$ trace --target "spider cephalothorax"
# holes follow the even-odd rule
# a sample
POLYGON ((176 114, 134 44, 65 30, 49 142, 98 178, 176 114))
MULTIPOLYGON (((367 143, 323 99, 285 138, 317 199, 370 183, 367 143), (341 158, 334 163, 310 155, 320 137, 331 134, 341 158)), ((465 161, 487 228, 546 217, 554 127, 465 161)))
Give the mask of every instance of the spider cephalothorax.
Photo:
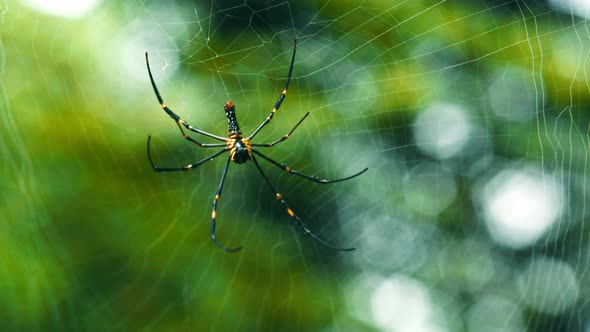
POLYGON ((271 121, 283 102, 287 93, 294 63, 297 41, 295 41, 292 58, 284 88, 270 113, 262 123, 249 136, 244 138, 237 121, 234 102, 228 101, 224 106, 228 123, 228 138, 221 137, 204 131, 192 126, 182 119, 165 105, 156 85, 151 72, 148 59, 148 55, 146 52, 146 63, 151 83, 155 94, 162 108, 176 123, 184 139, 201 147, 207 148, 212 147, 223 147, 221 150, 195 163, 182 167, 157 167, 151 158, 150 147, 151 136, 148 136, 147 147, 148 159, 153 170, 157 172, 180 171, 189 171, 219 156, 225 152, 229 151, 229 155, 226 161, 219 186, 213 200, 213 206, 210 233, 212 241, 226 251, 236 251, 242 248, 227 248, 216 239, 216 230, 217 204, 220 199, 225 178, 231 161, 241 164, 251 160, 275 197, 285 208, 288 214, 298 226, 302 228, 303 232, 325 245, 332 248, 345 251, 354 250, 354 248, 338 248, 326 242, 317 236, 306 227, 300 219, 289 207, 286 202, 263 171, 254 155, 258 156, 290 174, 298 176, 314 182, 323 184, 344 181, 356 177, 365 172, 367 168, 351 176, 331 181, 312 176, 304 175, 293 169, 268 157, 252 147, 271 147, 287 139, 309 114, 308 111, 289 133, 272 142, 252 144, 250 142, 259 131, 271 121), (225 143, 202 143, 185 134, 183 127, 191 131, 225 143))

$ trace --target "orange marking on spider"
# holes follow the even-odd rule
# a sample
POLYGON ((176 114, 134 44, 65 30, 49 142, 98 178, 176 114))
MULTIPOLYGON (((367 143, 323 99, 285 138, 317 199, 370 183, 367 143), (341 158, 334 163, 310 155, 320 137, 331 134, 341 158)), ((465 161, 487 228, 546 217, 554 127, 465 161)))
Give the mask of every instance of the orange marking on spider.
POLYGON ((287 213, 292 217, 296 216, 295 215, 293 211, 289 208, 287 208, 287 213))
POLYGON ((326 246, 336 250, 347 251, 354 250, 354 248, 339 248, 326 242, 309 230, 288 206, 283 197, 277 190, 258 162, 258 158, 263 159, 278 168, 284 170, 293 175, 318 183, 331 183, 349 180, 364 173, 367 169, 347 177, 330 181, 312 176, 308 176, 291 169, 280 162, 273 160, 257 150, 258 147, 271 147, 287 139, 309 114, 308 111, 287 134, 282 136, 277 140, 270 143, 261 143, 251 144, 250 142, 272 119, 286 98, 295 60, 297 41, 295 40, 290 66, 284 88, 270 113, 249 136, 243 137, 242 132, 238 124, 235 105, 232 101, 227 101, 224 105, 225 114, 228 124, 228 134, 226 138, 212 134, 190 125, 166 106, 155 83, 149 64, 148 56, 146 51, 146 65, 153 91, 160 105, 167 115, 177 122, 182 136, 191 143, 195 143, 201 148, 207 148, 218 147, 220 150, 198 161, 183 167, 159 167, 154 164, 150 152, 150 135, 147 142, 147 149, 148 159, 153 170, 157 172, 188 171, 196 168, 222 155, 227 158, 219 186, 213 201, 212 217, 210 231, 210 239, 223 250, 233 252, 241 249, 241 247, 230 248, 225 246, 217 240, 215 232, 217 215, 216 210, 225 179, 228 172, 230 162, 241 164, 251 160, 255 165, 263 183, 267 185, 275 194, 275 198, 283 205, 289 215, 303 230, 305 234, 310 235, 312 239, 326 246), (200 143, 185 133, 180 125, 196 133, 224 143, 200 143))

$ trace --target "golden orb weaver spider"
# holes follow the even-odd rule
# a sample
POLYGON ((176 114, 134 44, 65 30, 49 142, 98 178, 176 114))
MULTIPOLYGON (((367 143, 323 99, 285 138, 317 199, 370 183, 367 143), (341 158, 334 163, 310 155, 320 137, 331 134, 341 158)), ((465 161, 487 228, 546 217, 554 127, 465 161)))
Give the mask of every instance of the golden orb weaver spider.
POLYGON ((290 174, 302 177, 313 182, 324 184, 345 181, 358 176, 368 170, 367 168, 353 175, 335 180, 327 180, 312 176, 305 175, 285 165, 270 158, 252 147, 271 147, 288 139, 295 130, 308 116, 309 112, 304 115, 289 133, 270 143, 255 144, 250 142, 259 131, 271 121, 274 115, 280 107, 286 96, 294 64, 297 43, 295 39, 292 57, 288 74, 284 88, 272 110, 263 122, 247 138, 243 136, 237 121, 234 102, 230 101, 226 102, 224 107, 228 124, 228 138, 221 137, 196 128, 189 124, 172 111, 164 102, 155 83, 149 64, 148 53, 145 53, 146 63, 149 76, 156 97, 162 108, 176 123, 184 139, 201 147, 207 148, 212 147, 223 147, 221 150, 201 160, 183 167, 160 167, 155 165, 151 157, 150 148, 151 134, 147 140, 147 156, 153 170, 157 172, 190 171, 228 151, 229 153, 215 197, 214 195, 210 229, 210 235, 212 242, 227 252, 236 252, 243 247, 229 248, 220 243, 216 237, 216 231, 217 205, 222 193, 223 184, 231 161, 241 164, 251 160, 266 183, 275 196, 286 209, 287 213, 302 230, 307 235, 326 246, 341 251, 352 251, 356 248, 342 248, 331 245, 314 234, 291 209, 261 168, 255 156, 258 156, 290 174), (183 126, 190 131, 225 143, 202 143, 188 136, 183 130, 183 126))

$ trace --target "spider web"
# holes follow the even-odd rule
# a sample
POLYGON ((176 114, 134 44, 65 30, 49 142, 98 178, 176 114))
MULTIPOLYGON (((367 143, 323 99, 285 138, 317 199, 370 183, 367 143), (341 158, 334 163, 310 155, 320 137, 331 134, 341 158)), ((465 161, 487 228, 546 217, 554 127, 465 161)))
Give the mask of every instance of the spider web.
POLYGON ((6 254, 0 265, 0 330, 154 330, 493 331, 590 331, 588 316, 588 166, 590 132, 589 99, 589 5, 583 1, 364 1, 359 3, 298 1, 271 2, 255 1, 91 1, 59 7, 59 2, 42 6, 31 0, 1 7, 3 34, 1 85, 0 182, 2 192, 0 246, 6 254), (215 149, 202 149, 183 140, 172 120, 160 109, 150 87, 143 54, 148 50, 154 78, 167 105, 193 126, 223 137, 228 128, 222 105, 232 99, 242 131, 248 135, 267 117, 283 88, 296 38, 299 46, 286 102, 253 142, 270 142, 287 133, 309 111, 310 115, 285 143, 260 151, 302 173, 330 179, 344 177, 368 167, 370 171, 350 181, 322 186, 291 175, 260 159, 261 166, 293 210, 321 238, 340 247, 358 247, 353 253, 334 251, 303 235, 251 164, 231 164, 217 212, 217 236, 227 246, 245 246, 237 255, 223 252, 208 240, 211 205, 227 156, 221 156, 192 171, 162 174, 151 171, 146 155, 146 136, 151 133, 154 161, 163 168, 187 165, 214 153, 215 149))

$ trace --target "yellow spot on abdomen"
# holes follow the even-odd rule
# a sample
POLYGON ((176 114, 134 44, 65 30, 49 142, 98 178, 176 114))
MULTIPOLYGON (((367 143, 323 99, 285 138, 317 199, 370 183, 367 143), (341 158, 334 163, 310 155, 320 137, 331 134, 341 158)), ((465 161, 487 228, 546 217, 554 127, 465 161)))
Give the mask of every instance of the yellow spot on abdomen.
POLYGON ((286 167, 285 170, 287 172, 291 172, 291 168, 290 167, 286 167))
POLYGON ((282 199, 282 195, 280 193, 276 193, 276 196, 277 200, 281 200, 282 199))
POLYGON ((292 217, 294 217, 294 212, 289 208, 287 208, 287 210, 288 214, 292 217))
POLYGON ((216 213, 215 209, 212 213, 212 218, 215 219, 216 217, 216 213))
POLYGON ((214 199, 216 200, 214 201, 218 201, 220 197, 219 195, 216 195, 214 199))
POLYGON ((283 90, 282 94, 285 95, 287 94, 287 90, 285 90, 287 89, 283 90))

